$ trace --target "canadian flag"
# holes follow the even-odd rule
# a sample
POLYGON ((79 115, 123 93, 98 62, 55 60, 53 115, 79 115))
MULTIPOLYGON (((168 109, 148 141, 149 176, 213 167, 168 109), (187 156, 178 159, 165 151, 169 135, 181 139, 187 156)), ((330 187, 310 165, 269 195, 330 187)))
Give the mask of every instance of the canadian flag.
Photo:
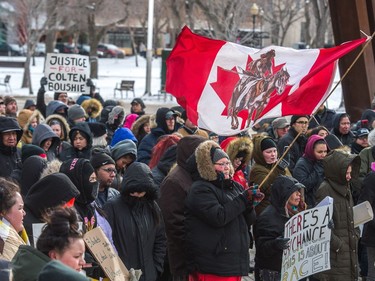
POLYGON ((175 46, 167 60, 166 91, 176 97, 177 101, 187 112, 187 116, 192 122, 200 127, 224 136, 237 134, 263 119, 290 115, 311 114, 327 99, 333 80, 337 60, 366 41, 366 38, 350 41, 336 47, 324 49, 313 49, 297 50, 290 48, 275 46, 269 46, 259 50, 224 41, 207 38, 193 33, 189 28, 185 26, 179 36, 175 46))

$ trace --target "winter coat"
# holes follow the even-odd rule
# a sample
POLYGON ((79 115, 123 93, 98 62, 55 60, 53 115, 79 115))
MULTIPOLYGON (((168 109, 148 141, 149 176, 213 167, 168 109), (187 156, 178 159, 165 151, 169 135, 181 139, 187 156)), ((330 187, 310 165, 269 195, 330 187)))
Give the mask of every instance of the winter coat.
POLYGON ((235 159, 239 153, 243 159, 241 165, 238 167, 233 176, 233 180, 241 184, 244 188, 248 187, 247 179, 244 171, 247 167, 252 157, 253 148, 253 144, 250 138, 246 137, 237 138, 235 137, 231 137, 222 141, 220 145, 224 151, 228 154, 230 160, 233 164, 235 159))
POLYGON ((161 198, 160 196, 159 202, 162 212, 165 224, 168 247, 168 254, 170 269, 173 276, 183 276, 187 275, 186 259, 184 241, 184 218, 185 220, 184 205, 185 199, 193 181, 187 162, 188 158, 192 155, 199 144, 206 140, 206 139, 200 136, 188 136, 181 139, 177 145, 176 160, 177 164, 168 174, 160 186, 161 198))
POLYGON ((65 203, 78 196, 79 192, 76 187, 66 175, 61 173, 54 173, 41 179, 33 185, 31 187, 24 200, 24 207, 26 214, 24 218, 24 225, 30 241, 31 245, 33 245, 33 240, 32 223, 43 223, 42 218, 43 214, 47 209, 58 206, 65 203))
MULTIPOLYGON (((289 162, 288 170, 289 169, 292 174, 294 169, 294 168, 299 158, 303 155, 307 141, 307 140, 306 136, 301 134, 294 143, 287 154, 287 155, 283 158, 289 162)), ((277 148, 280 157, 284 152, 287 146, 288 146, 292 143, 294 139, 298 134, 296 130, 291 126, 286 134, 281 138, 277 144, 277 148)))
POLYGON ((52 280, 57 281, 67 281, 65 280, 74 281, 87 281, 91 280, 89 279, 83 275, 69 267, 65 265, 61 262, 57 260, 52 260, 45 265, 41 271, 39 276, 38 281, 48 281, 52 280))
POLYGON ((139 144, 142 140, 147 134, 144 130, 143 128, 145 124, 150 123, 150 115, 142 115, 144 116, 140 116, 133 124, 131 129, 134 135, 137 139, 139 144))
POLYGON ((324 107, 323 111, 315 114, 313 119, 309 122, 309 129, 311 129, 319 126, 323 126, 330 130, 333 128, 333 121, 335 117, 336 113, 335 111, 324 107))
POLYGON ((45 124, 39 124, 34 130, 34 131, 32 139, 32 144, 42 147, 44 141, 50 138, 52 139, 52 142, 50 147, 47 152, 46 150, 47 160, 51 161, 55 159, 58 151, 58 148, 60 144, 60 139, 53 131, 49 125, 45 124))
POLYGON ((281 272, 281 269, 283 250, 279 249, 275 246, 276 242, 275 239, 284 236, 284 228, 285 224, 290 218, 285 209, 288 199, 294 192, 299 190, 300 186, 294 184, 298 182, 291 177, 279 176, 275 181, 272 187, 271 201, 271 205, 267 206, 265 210, 257 217, 254 229, 254 234, 256 246, 256 266, 260 269, 266 269, 274 271, 281 272))
POLYGON ((331 268, 330 270, 319 273, 319 280, 323 281, 328 280, 332 280, 349 281, 358 280, 358 274, 357 247, 359 235, 358 229, 354 229, 353 214, 353 202, 350 184, 346 180, 346 172, 349 165, 352 165, 352 178, 358 177, 360 166, 360 157, 340 151, 333 150, 323 160, 325 175, 325 179, 316 192, 316 202, 319 202, 327 196, 333 197, 333 221, 335 226, 331 233, 330 248, 330 260, 331 268))
POLYGON ((268 164, 265 162, 261 148, 261 144, 262 140, 266 138, 271 138, 267 136, 258 136, 253 139, 254 145, 254 149, 253 156, 255 163, 251 168, 249 177, 251 183, 260 185, 267 176, 269 177, 267 179, 260 188, 260 190, 265 196, 263 200, 254 208, 258 216, 270 203, 271 189, 271 185, 275 179, 279 175, 286 175, 290 176, 291 175, 288 169, 284 170, 278 167, 273 170, 272 174, 269 174, 271 170, 275 164, 268 164))
POLYGON ((47 123, 50 127, 52 125, 54 121, 57 122, 55 121, 59 122, 62 128, 62 134, 60 138, 61 141, 67 141, 69 140, 68 135, 69 137, 70 127, 66 119, 65 118, 58 114, 51 114, 53 115, 49 115, 46 119, 46 125, 47 123))
POLYGON ((23 134, 21 140, 22 144, 28 144, 32 143, 32 139, 34 128, 31 127, 31 123, 35 117, 37 119, 37 123, 40 124, 44 122, 44 118, 42 114, 37 110, 33 111, 26 109, 24 109, 19 112, 17 119, 20 126, 23 130, 23 134))
POLYGON ((100 190, 97 197, 95 200, 96 205, 100 208, 102 208, 105 204, 108 201, 119 196, 120 194, 120 192, 116 189, 109 187, 110 188, 105 188, 105 190, 101 192, 100 190))
MULTIPOLYGON (((361 193, 359 197, 358 204, 368 200, 371 205, 373 210, 375 209, 375 191, 374 187, 375 177, 375 172, 371 171, 364 179, 361 193)), ((367 247, 375 247, 375 239, 374 241, 375 233, 375 220, 373 219, 365 224, 364 227, 361 239, 361 243, 367 247)))
POLYGON ((104 209, 108 217, 108 221, 112 228, 112 237, 119 256, 127 268, 142 269, 141 281, 152 281, 156 280, 163 270, 163 266, 166 249, 166 240, 163 223, 160 210, 155 200, 157 199, 157 187, 153 180, 151 172, 148 166, 142 163, 135 162, 126 170, 122 187, 123 189, 120 197, 115 198, 104 205, 104 209), (145 191, 146 195, 140 199, 129 195, 133 192, 142 192, 145 191))
POLYGON ((159 187, 162 182, 170 170, 176 162, 176 157, 177 157, 176 153, 177 149, 177 145, 173 145, 167 149, 161 157, 157 165, 152 169, 152 172, 154 179, 155 182, 159 187))
POLYGON ((371 163, 374 162, 375 162, 375 146, 374 146, 363 149, 359 154, 359 155, 361 159, 361 164, 359 177, 360 181, 363 181, 366 176, 371 170, 371 163))
POLYGON ((312 135, 309 139, 306 146, 304 155, 298 160, 294 169, 293 173, 293 177, 305 186, 304 193, 305 201, 309 207, 315 207, 315 194, 320 185, 324 179, 324 171, 323 164, 321 160, 317 160, 314 155, 314 144, 320 140, 324 140, 323 138, 317 135, 312 135))
POLYGON ((247 192, 242 193, 243 189, 241 185, 231 179, 222 179, 216 172, 211 159, 211 147, 218 145, 212 141, 208 141, 199 145, 195 152, 197 167, 201 179, 194 181, 188 194, 185 203, 185 209, 186 213, 185 226, 187 261, 188 269, 189 273, 202 273, 228 277, 235 276, 247 276, 249 271, 249 247, 250 243, 249 228, 255 219, 251 201, 247 198, 247 192))
POLYGON ((2 260, 11 261, 11 260, 17 252, 20 245, 25 245, 26 243, 21 237, 10 223, 4 218, 3 217, 0 221, 0 241, 3 243, 2 248, 0 252, 0 260, 2 260))
POLYGON ((349 133, 345 135, 342 135, 339 130, 340 122, 340 118, 341 120, 342 116, 346 115, 346 113, 342 113, 340 114, 336 114, 333 120, 333 127, 331 131, 331 133, 337 136, 337 137, 341 142, 344 145, 350 146, 354 140, 354 135, 352 131, 349 131, 349 133))
POLYGON ((21 167, 21 155, 20 150, 16 147, 10 147, 3 144, 1 133, 5 131, 15 131, 17 135, 17 143, 19 142, 22 136, 23 132, 16 120, 14 118, 8 117, 0 116, 0 177, 10 177, 11 173, 16 169, 21 167))
POLYGON ((33 247, 25 245, 21 245, 18 250, 16 254, 12 260, 12 269, 13 281, 37 281, 39 274, 42 269, 51 259, 47 256, 33 247))

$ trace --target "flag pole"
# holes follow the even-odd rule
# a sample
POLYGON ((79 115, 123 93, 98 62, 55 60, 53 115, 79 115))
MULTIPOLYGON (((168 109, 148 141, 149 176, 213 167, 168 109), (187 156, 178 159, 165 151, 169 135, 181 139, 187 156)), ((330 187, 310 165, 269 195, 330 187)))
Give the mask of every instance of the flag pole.
MULTIPOLYGON (((375 35, 375 31, 368 39, 360 52, 348 68, 344 74, 336 84, 334 87, 327 96, 325 100, 321 103, 323 104, 340 84, 342 81, 347 75, 354 65, 358 60, 375 35)), ((289 151, 292 146, 296 141, 301 134, 302 132, 301 130, 296 136, 291 143, 283 153, 280 157, 267 175, 259 185, 259 189, 261 188, 278 165, 284 158, 289 151)), ((309 124, 314 117, 314 115, 317 110, 310 116, 309 122, 309 124)))

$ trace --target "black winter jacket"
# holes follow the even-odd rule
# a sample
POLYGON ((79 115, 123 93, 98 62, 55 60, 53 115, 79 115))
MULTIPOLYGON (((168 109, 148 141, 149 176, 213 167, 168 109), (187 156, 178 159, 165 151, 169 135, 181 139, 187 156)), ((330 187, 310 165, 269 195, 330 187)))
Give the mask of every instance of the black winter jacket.
MULTIPOLYGON (((375 172, 371 171, 365 178, 363 182, 362 189, 361 193, 359 197, 358 204, 363 202, 365 201, 369 201, 372 207, 372 209, 375 209, 375 191, 374 187, 375 177, 375 172)), ((375 223, 374 219, 364 225, 361 241, 366 247, 375 247, 375 223)))

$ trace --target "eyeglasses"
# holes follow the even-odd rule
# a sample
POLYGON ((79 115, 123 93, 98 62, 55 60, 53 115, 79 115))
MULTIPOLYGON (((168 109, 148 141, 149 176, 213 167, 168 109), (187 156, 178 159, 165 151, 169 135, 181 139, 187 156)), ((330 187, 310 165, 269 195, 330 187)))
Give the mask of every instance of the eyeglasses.
POLYGON ((366 136, 363 136, 357 138, 360 140, 367 140, 368 138, 367 134, 366 136))
POLYGON ((4 105, 4 102, 2 101, 1 100, 0 105, 4 105))
POLYGON ((216 165, 222 166, 222 167, 226 166, 230 166, 231 163, 229 162, 224 162, 222 163, 213 163, 216 165))
POLYGON ((297 121, 296 123, 299 124, 306 125, 310 122, 306 121, 297 121))
POLYGON ((110 174, 115 173, 113 174, 117 174, 117 173, 116 169, 108 168, 101 168, 102 170, 110 174))

